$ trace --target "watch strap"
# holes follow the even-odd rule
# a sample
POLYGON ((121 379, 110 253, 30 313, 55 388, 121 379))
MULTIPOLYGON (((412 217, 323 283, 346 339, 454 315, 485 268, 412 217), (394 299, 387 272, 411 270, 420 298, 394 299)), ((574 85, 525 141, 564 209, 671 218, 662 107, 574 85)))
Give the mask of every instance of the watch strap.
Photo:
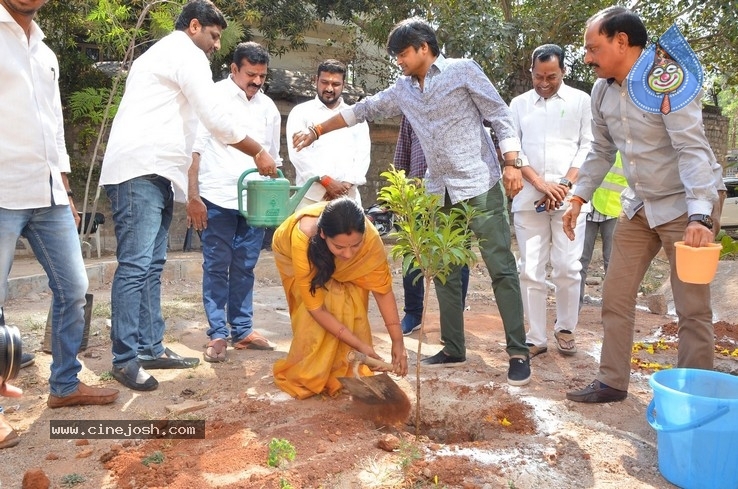
POLYGON ((688 222, 697 222, 703 225, 709 229, 713 229, 713 221, 710 215, 702 214, 693 214, 688 217, 688 222))
POLYGON ((561 185, 563 185, 570 189, 571 189, 573 185, 571 181, 569 179, 565 178, 561 178, 558 183, 561 185))

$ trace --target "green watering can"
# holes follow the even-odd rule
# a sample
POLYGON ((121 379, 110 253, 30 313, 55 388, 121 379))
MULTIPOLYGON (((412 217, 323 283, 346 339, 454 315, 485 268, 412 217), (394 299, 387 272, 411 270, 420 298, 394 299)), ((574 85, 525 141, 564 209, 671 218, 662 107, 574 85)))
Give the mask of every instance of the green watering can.
POLYGON ((266 179, 246 180, 247 175, 259 171, 256 169, 249 169, 242 173, 238 181, 238 204, 240 214, 244 216, 250 226, 259 227, 277 227, 292 214, 313 183, 319 180, 318 176, 312 177, 302 186, 291 186, 289 182, 284 176, 281 170, 277 169, 278 178, 266 179), (245 189, 247 193, 247 205, 244 209, 243 194, 245 189), (291 191, 295 191, 294 195, 290 196, 291 191))

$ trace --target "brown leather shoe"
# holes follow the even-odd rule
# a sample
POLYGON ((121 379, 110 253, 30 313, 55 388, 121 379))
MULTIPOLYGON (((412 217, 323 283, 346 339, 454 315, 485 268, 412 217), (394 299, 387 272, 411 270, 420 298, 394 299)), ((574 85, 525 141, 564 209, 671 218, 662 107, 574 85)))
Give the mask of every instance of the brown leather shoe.
POLYGON ((20 442, 20 438, 15 430, 9 425, 5 419, 4 415, 0 413, 0 436, 2 437, 0 440, 0 449, 8 448, 16 446, 20 442))
POLYGON ((620 390, 607 386, 596 379, 586 387, 580 390, 572 391, 566 393, 566 398, 575 402, 590 403, 601 403, 623 401, 627 396, 627 391, 620 390))
POLYGON ((531 343, 526 343, 526 347, 527 345, 529 349, 529 358, 531 359, 539 355, 547 352, 547 346, 537 346, 531 343))
POLYGON ((117 389, 91 387, 79 381, 77 389, 71 394, 67 396, 61 397, 50 394, 47 401, 47 406, 51 408, 56 408, 68 406, 87 405, 102 405, 112 403, 117 399, 119 392, 117 389))

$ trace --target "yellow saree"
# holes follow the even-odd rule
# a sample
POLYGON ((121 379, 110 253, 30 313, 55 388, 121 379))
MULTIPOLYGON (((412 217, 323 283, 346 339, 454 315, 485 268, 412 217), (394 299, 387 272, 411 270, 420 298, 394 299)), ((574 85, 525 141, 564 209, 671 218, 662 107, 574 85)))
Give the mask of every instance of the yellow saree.
MULTIPOLYGON (((319 216, 327 202, 322 202, 304 208, 288 218, 275 232, 272 246, 277 267, 280 273, 288 304, 293 334, 293 339, 287 357, 274 363, 273 372, 276 385, 294 397, 303 399, 325 391, 330 395, 337 393, 341 387, 337 377, 352 376, 351 369, 346 357, 350 347, 337 339, 316 322, 309 312, 324 305, 331 314, 364 342, 372 344, 371 330, 368 318, 368 298, 370 290, 385 294, 392 289, 391 276, 384 246, 374 226, 368 220, 360 251, 350 260, 336 260, 335 272, 324 288, 317 290, 314 296, 309 291, 312 275, 307 257, 308 238, 299 228, 299 221, 304 216, 319 216)), ((360 371, 361 375, 372 375, 364 366, 360 371)))

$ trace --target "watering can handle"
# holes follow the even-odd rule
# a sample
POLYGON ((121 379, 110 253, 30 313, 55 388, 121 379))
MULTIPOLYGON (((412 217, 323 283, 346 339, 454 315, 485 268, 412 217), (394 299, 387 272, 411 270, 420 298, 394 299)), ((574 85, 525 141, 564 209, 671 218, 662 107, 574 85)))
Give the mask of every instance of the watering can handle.
POLYGON ((665 426, 657 422, 653 413, 655 410, 655 399, 652 399, 647 408, 646 413, 646 418, 649 424, 657 431, 667 433, 672 433, 695 429, 713 421, 729 412, 729 408, 726 406, 721 406, 715 411, 696 420, 680 425, 675 425, 665 426))
POLYGON ((369 357, 362 353, 351 349, 347 356, 349 363, 362 363, 372 368, 380 368, 388 370, 391 372, 393 372, 395 368, 392 364, 370 357, 369 357))
MULTIPOLYGON (((250 173, 258 172, 258 169, 254 168, 252 168, 244 171, 239 178, 239 183, 243 181, 247 175, 252 174, 250 173)), ((277 177, 271 176, 271 178, 284 178, 284 174, 280 168, 275 169, 277 173, 277 177)))

